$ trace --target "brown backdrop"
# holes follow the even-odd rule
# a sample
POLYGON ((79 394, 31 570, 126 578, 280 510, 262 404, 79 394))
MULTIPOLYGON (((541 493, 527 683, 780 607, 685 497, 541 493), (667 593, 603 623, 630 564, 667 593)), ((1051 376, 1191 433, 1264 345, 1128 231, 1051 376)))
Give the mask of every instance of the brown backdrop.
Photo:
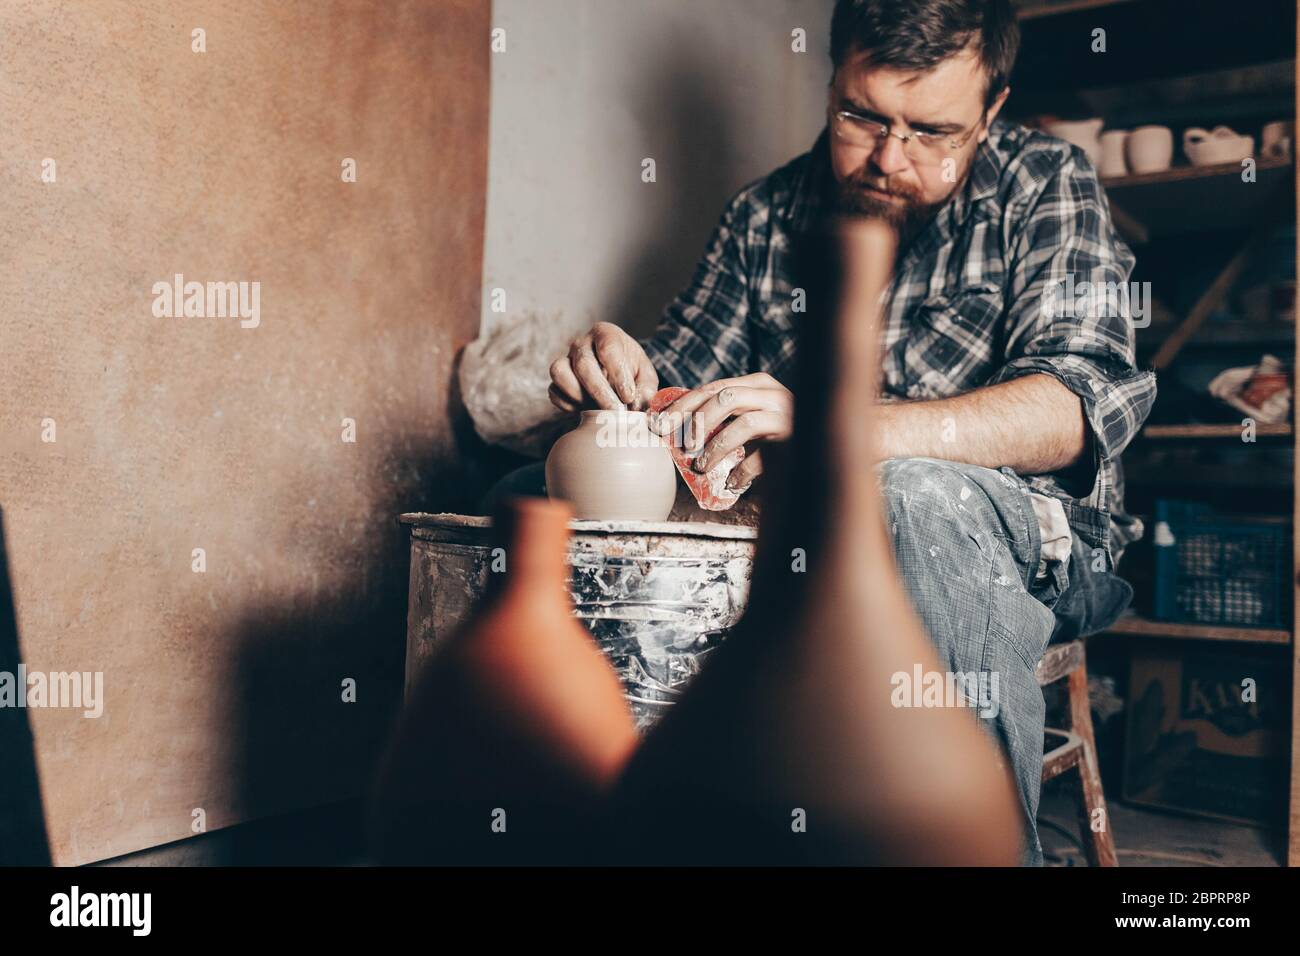
POLYGON ((9 0, 0 8, 5 64, 0 80, 4 185, 0 197, 0 495, 20 650, 29 670, 104 672, 105 714, 89 720, 78 710, 28 710, 54 861, 76 864, 191 835, 195 808, 204 810, 208 829, 360 792, 400 690, 406 555, 396 513, 455 502, 456 459, 448 397, 454 351, 477 332, 486 173, 489 35, 488 0, 177 2, 170 0, 9 0), (236 318, 155 318, 153 283, 193 280, 261 282, 261 326, 245 330, 236 318), (341 181, 343 159, 356 159, 357 183, 341 181), (357 703, 342 701, 344 679, 357 681, 357 703), (356 420, 356 443, 342 441, 344 417, 356 420), (192 52, 193 29, 205 29, 206 53, 192 52), (206 550, 206 572, 192 571, 193 549, 206 550), (42 182, 45 159, 54 159, 57 182, 42 182), (41 441, 44 420, 54 420, 56 442, 41 441))

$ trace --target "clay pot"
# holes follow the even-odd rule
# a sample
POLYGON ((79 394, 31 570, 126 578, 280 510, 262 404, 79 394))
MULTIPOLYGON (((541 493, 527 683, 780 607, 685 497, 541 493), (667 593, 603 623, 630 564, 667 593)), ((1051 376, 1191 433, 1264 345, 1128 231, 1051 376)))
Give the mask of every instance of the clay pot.
POLYGON ((582 853, 582 836, 600 802, 638 743, 638 734, 619 679, 602 651, 576 618, 568 594, 567 544, 571 511, 567 505, 538 498, 518 498, 497 521, 498 560, 504 560, 504 571, 490 571, 489 594, 481 610, 441 647, 414 688, 381 775, 376 806, 376 852, 381 862, 518 863, 571 861, 582 853))
POLYGON ((1169 169, 1172 163, 1174 147, 1172 131, 1168 127, 1152 125, 1135 128, 1130 134, 1126 144, 1126 152, 1129 170, 1138 174, 1159 172, 1169 169))
POLYGON ((1248 382, 1242 393, 1243 400, 1254 407, 1261 408, 1275 395, 1289 389, 1289 376, 1285 373, 1275 373, 1273 374, 1257 374, 1248 382))
POLYGON ((570 502, 577 518, 587 520, 626 520, 665 521, 671 512, 677 493, 677 474, 666 440, 650 430, 646 412, 601 410, 582 412, 578 427, 560 438, 552 448, 544 467, 549 496, 570 502))
POLYGON ((823 249, 811 248, 810 264, 845 256, 845 276, 799 276, 811 308, 801 324, 795 429, 789 446, 769 445, 759 554, 745 617, 633 756, 612 800, 613 827, 639 861, 675 864, 1015 864, 1021 835, 1013 787, 992 743, 968 715, 951 708, 901 709, 890 704, 891 675, 913 668, 942 669, 897 575, 879 493, 871 418, 877 392, 881 292, 890 278, 894 234, 879 222, 854 222, 823 249))

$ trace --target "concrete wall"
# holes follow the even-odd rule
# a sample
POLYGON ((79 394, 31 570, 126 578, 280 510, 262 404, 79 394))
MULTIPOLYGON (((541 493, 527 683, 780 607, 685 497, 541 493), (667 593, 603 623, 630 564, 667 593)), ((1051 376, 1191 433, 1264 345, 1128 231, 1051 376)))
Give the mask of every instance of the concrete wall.
MULTIPOLYGON (((493 25, 506 30, 507 49, 492 56, 492 111, 485 289, 504 288, 509 317, 534 314, 581 327, 602 320, 621 322, 639 332, 651 329, 661 308, 686 283, 727 198, 741 186, 807 150, 824 124, 831 0, 495 0, 493 25), (657 183, 642 183, 642 159, 656 159, 657 183), (792 52, 792 30, 806 30, 807 53, 792 52)), ((500 318, 485 295, 483 325, 486 333, 500 318)))
POLYGON ((0 9, 6 63, 0 74, 0 173, 0 495, 21 654, 30 671, 103 672, 104 714, 86 719, 78 708, 29 710, 54 861, 71 865, 189 836, 201 809, 207 828, 349 796, 362 787, 400 689, 407 549, 393 518, 399 511, 452 503, 456 457, 449 403, 452 356, 477 333, 487 148, 489 6, 485 0, 190 2, 166 0, 8 0, 0 9), (180 273, 188 280, 260 282, 260 325, 244 329, 237 318, 158 317, 153 286, 180 273), (357 182, 341 181, 343 159, 356 159, 357 182), (342 701, 344 680, 356 680, 356 704, 342 701), (206 52, 194 52, 193 29, 203 28, 206 52), (355 421, 356 442, 346 442, 344 418, 355 421), (206 570, 195 571, 194 549, 204 549, 206 570))

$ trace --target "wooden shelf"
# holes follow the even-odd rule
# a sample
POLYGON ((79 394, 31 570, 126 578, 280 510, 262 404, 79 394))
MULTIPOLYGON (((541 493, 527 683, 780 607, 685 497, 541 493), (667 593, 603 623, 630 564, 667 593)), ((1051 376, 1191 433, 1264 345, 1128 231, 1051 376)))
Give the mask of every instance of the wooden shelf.
MULTIPOLYGON (((1242 425, 1233 423, 1225 424, 1190 424, 1156 425, 1147 426, 1142 432, 1143 437, 1151 439, 1193 439, 1242 438, 1242 425)), ((1292 435, 1292 425, 1285 423, 1256 423, 1255 432, 1257 437, 1285 437, 1292 435)))
POLYGON ((1288 204, 1287 199, 1294 191, 1294 165, 1290 159, 1261 159, 1257 161, 1255 182, 1242 182, 1240 163, 1198 167, 1182 166, 1156 173, 1102 179, 1118 225, 1135 224, 1124 229, 1127 238, 1141 244, 1155 237, 1206 231, 1254 228, 1288 204))
POLYGON ((1202 326, 1186 347, 1245 346, 1265 347, 1270 346, 1285 346, 1288 353, 1295 349, 1295 324, 1278 320, 1212 320, 1202 326))
MULTIPOLYGON (((1098 116, 1089 91, 1147 84, 1152 82, 1295 59, 1296 0, 1251 0, 1250 4, 1233 6, 1224 0, 1142 0, 1138 2, 1104 2, 1097 0, 1055 3, 1028 2, 1018 12, 1023 40, 1012 80, 1008 117, 1045 113, 1065 117, 1098 116), (1104 56, 1093 51, 1093 30, 1105 29, 1107 46, 1104 56)), ((1154 108, 1162 105, 1158 99, 1149 102, 1154 108)), ((1211 123, 1198 121, 1194 124, 1209 127, 1211 123)))
POLYGON ((1291 646, 1291 632, 1281 629, 1175 623, 1155 620, 1136 615, 1124 616, 1108 629, 1106 633, 1161 638, 1225 641, 1286 646, 1291 646))
POLYGON ((1129 471, 1126 464, 1125 487, 1132 487, 1152 496, 1167 495, 1202 497, 1205 488, 1265 495, 1276 495, 1286 493, 1292 488, 1291 469, 1282 464, 1261 470, 1257 475, 1240 468, 1199 466, 1184 469, 1177 474, 1171 475, 1167 469, 1152 469, 1148 471, 1129 471))
MULTIPOLYGON (((1239 180, 1242 169, 1240 161, 1222 164, 1203 166, 1175 166, 1163 171, 1119 177, 1104 177, 1101 181, 1108 190, 1201 180, 1229 176, 1239 180)), ((1256 171, 1291 168, 1292 159, 1257 158, 1256 171)))
POLYGON ((1060 0, 1060 2, 1029 2, 1016 8, 1017 17, 1022 21, 1087 10, 1128 2, 1134 2, 1134 0, 1060 0))
MULTIPOLYGON (((1023 40, 1004 116, 1013 117, 1103 117, 1112 129, 1151 124, 1169 126, 1178 139, 1186 127, 1226 124, 1256 137, 1263 123, 1296 115, 1297 9, 1295 0, 1263 0, 1233 5, 1224 0, 1057 0, 1017 0, 1023 40), (1095 55, 1096 29, 1105 30, 1106 55, 1095 55)), ((1242 183, 1240 162, 1213 167, 1180 166, 1158 173, 1103 180, 1116 228, 1134 246, 1173 237, 1196 243, 1201 235, 1234 248, 1192 308, 1168 331, 1152 363, 1166 369, 1182 349, 1217 342, 1227 351, 1268 343, 1300 358, 1294 334, 1265 328, 1215 328, 1211 319, 1277 223, 1295 220, 1297 187, 1295 160, 1263 160, 1257 156, 1255 183, 1242 183)), ((1138 443, 1136 459, 1128 469, 1129 486, 1141 485, 1152 496, 1202 496, 1211 485, 1214 498, 1245 498, 1280 506, 1282 493, 1291 499, 1290 516, 1300 522, 1300 459, 1293 451, 1291 426, 1257 426, 1257 436, 1267 436, 1248 465, 1226 442, 1241 435, 1239 425, 1152 425, 1142 433, 1155 441, 1138 443), (1228 459, 1228 465, 1201 462, 1206 459, 1228 459)), ((1286 629, 1177 624, 1127 615, 1108 631, 1120 638, 1223 642, 1222 647, 1270 646, 1286 648, 1293 659, 1290 740, 1288 865, 1300 867, 1300 645, 1286 629)), ((1294 538, 1293 568, 1300 568, 1300 535, 1294 538)), ((1293 601, 1300 622, 1300 590, 1293 601)), ((1156 303, 1157 317, 1169 306, 1156 303)))
MULTIPOLYGON (((1296 338, 1293 326, 1280 322, 1219 322, 1211 320, 1204 325, 1184 344, 1183 351, 1220 348, 1272 350, 1289 356, 1294 350, 1296 338)), ((1153 322, 1146 328, 1138 331, 1145 338, 1138 348, 1143 357, 1158 348, 1164 338, 1173 332, 1180 323, 1168 321, 1153 322)))

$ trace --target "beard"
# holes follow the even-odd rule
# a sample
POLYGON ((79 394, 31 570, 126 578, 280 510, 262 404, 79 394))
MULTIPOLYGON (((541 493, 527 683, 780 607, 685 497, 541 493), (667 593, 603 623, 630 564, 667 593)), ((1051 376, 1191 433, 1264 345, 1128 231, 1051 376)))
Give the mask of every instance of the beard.
POLYGON ((937 202, 925 203, 916 188, 900 183, 891 183, 870 175, 864 165, 838 184, 836 199, 836 209, 845 216, 870 218, 884 221, 896 230, 901 242, 910 239, 932 220, 937 212, 964 183, 969 173, 969 167, 949 193, 937 202), (883 199, 869 192, 869 187, 888 194, 891 199, 883 199))

